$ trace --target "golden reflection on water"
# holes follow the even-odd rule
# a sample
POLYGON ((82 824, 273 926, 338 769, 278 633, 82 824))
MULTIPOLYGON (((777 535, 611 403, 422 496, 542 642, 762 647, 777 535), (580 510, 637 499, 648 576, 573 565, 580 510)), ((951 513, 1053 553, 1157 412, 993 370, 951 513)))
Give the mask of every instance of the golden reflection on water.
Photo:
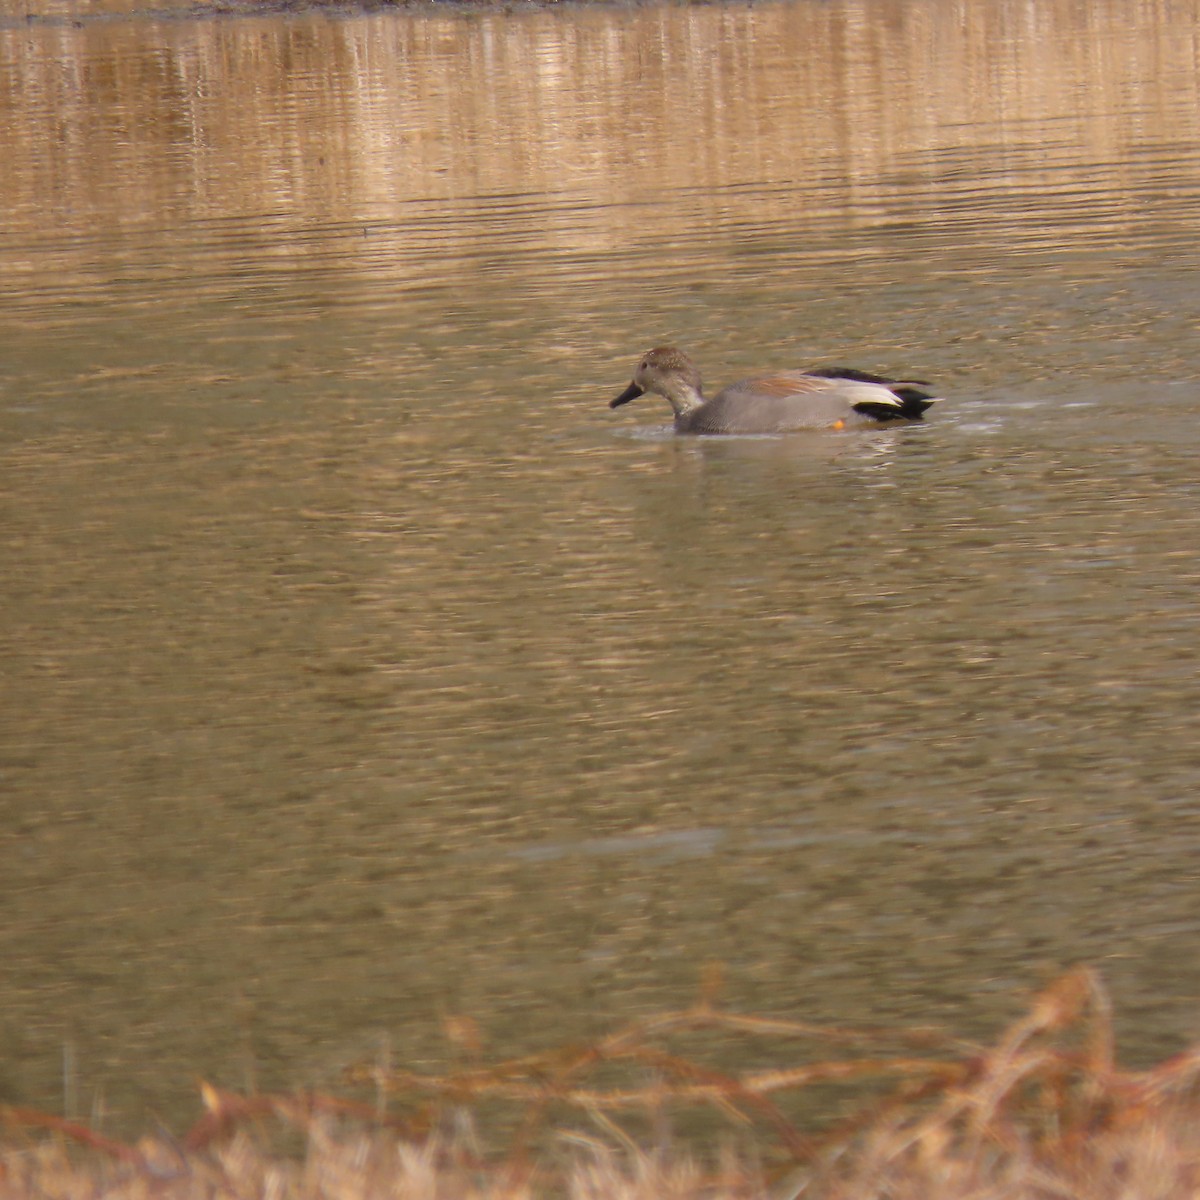
POLYGON ((926 5, 865 2, 553 11, 462 16, 392 14, 355 19, 297 18, 19 23, 1 29, 0 121, 9 165, 0 178, 0 198, 11 227, 44 231, 283 210, 336 219, 365 219, 403 201, 478 194, 585 192, 612 207, 602 219, 563 235, 623 239, 637 234, 638 201, 664 189, 705 188, 699 210, 727 204, 726 185, 811 180, 830 184, 812 218, 870 222, 896 175, 925 171, 930 189, 969 200, 981 170, 1002 176, 1015 152, 1022 179, 1053 183, 1063 170, 1060 147, 1087 147, 1110 187, 1126 182, 1138 164, 1126 154, 1135 145, 1174 146, 1193 154, 1200 137, 1197 7, 1154 0, 1131 3, 975 3, 942 0, 926 5), (962 172, 954 153, 969 148, 978 155, 974 171, 962 172))

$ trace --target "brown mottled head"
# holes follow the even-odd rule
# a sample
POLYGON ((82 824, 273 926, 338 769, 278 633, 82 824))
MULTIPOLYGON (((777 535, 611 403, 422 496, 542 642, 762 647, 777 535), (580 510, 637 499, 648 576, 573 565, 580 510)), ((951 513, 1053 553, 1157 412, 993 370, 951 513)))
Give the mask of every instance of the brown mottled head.
POLYGON ((649 391, 664 396, 671 404, 677 416, 703 403, 700 374, 694 363, 683 351, 671 346, 661 346, 650 350, 641 358, 628 388, 610 402, 610 407, 615 408, 627 403, 649 391))

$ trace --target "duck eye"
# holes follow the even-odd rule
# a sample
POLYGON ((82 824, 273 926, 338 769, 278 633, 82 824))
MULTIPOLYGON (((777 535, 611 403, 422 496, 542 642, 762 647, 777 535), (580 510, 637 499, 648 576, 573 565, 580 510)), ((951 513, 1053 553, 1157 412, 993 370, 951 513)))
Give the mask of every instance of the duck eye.
POLYGON ((648 359, 643 361, 639 369, 642 370, 647 370, 649 367, 649 363, 648 359))

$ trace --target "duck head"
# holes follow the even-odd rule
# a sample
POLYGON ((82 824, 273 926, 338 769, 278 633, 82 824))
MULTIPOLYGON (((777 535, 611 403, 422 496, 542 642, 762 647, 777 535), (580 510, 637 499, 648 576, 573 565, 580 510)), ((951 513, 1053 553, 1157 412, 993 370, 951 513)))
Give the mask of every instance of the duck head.
POLYGON ((610 407, 614 409, 631 401, 648 392, 659 394, 669 401, 677 417, 703 404, 701 377, 694 363, 683 351, 671 346, 659 346, 644 354, 636 367, 632 381, 624 391, 610 402, 610 407))

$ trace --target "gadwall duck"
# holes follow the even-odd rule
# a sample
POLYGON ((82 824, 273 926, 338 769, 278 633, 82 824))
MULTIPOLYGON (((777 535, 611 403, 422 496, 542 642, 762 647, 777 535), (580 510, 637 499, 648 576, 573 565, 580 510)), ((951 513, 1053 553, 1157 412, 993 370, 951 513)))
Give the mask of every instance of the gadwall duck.
POLYGON ((808 371, 784 370, 735 382, 707 401, 703 396, 699 372, 690 358, 677 348, 664 346, 650 350, 641 358, 629 387, 609 403, 614 409, 650 391, 666 398, 673 408, 675 432, 694 434, 769 434, 801 429, 841 429, 853 426, 869 427, 896 421, 916 421, 936 399, 923 381, 896 380, 848 368, 827 368, 808 371))

